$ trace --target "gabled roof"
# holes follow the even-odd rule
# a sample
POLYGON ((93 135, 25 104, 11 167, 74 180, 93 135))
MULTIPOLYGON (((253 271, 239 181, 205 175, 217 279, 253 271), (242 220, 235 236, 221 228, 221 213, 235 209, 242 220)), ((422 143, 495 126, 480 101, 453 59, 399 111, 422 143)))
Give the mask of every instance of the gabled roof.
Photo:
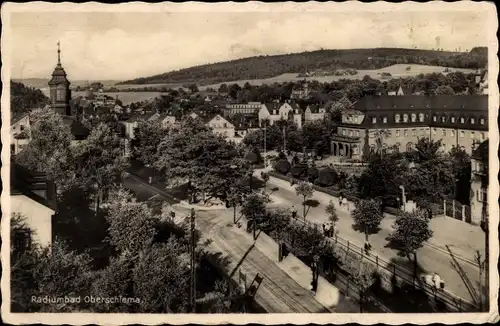
POLYGON ((54 183, 48 179, 45 173, 35 172, 13 162, 12 161, 10 169, 11 180, 10 191, 11 196, 22 195, 26 196, 42 205, 55 211, 56 209, 56 192, 54 183))
POLYGON ((75 118, 71 116, 62 116, 62 119, 64 123, 70 127, 70 130, 75 140, 81 140, 85 139, 89 136, 90 132, 91 131, 75 118))
POLYGON ((29 115, 29 113, 23 113, 25 114, 14 116, 13 114, 11 117, 11 126, 19 122, 26 117, 30 116, 29 115))

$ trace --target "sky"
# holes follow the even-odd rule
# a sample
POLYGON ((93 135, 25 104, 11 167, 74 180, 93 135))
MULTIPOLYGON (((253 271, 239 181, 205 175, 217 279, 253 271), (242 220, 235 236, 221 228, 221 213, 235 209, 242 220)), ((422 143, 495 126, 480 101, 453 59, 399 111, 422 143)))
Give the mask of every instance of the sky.
POLYGON ((33 12, 11 13, 10 19, 11 43, 11 78, 48 78, 57 63, 57 40, 61 42, 61 60, 70 80, 123 80, 149 76, 192 66, 258 55, 268 55, 327 49, 369 48, 374 47, 404 47, 429 49, 436 48, 439 38, 439 47, 449 50, 470 50, 473 46, 487 46, 485 15, 477 12, 423 12, 396 11, 392 12, 250 12, 141 12, 33 12))

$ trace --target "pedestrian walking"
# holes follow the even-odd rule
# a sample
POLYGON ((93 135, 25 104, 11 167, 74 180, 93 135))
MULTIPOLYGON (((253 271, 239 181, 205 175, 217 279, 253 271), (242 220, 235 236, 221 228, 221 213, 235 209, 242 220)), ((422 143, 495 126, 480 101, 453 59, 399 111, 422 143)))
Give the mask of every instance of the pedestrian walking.
POLYGON ((291 209, 292 213, 292 217, 295 219, 297 216, 297 211, 293 205, 291 209))
POLYGON ((345 196, 342 200, 342 206, 344 206, 348 209, 346 210, 349 210, 347 198, 346 200, 345 196))

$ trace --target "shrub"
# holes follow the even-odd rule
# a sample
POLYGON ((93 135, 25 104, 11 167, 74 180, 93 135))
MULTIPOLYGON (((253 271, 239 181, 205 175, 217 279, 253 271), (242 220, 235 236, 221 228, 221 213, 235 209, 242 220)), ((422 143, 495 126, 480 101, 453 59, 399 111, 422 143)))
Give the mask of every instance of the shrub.
POLYGON ((259 151, 256 149, 254 149, 250 151, 245 155, 245 160, 246 160, 251 164, 258 164, 262 162, 263 161, 259 151))
POLYGON ((312 183, 316 182, 314 181, 318 178, 319 170, 315 167, 317 166, 311 166, 307 171, 308 180, 312 183))
POLYGON ((284 175, 288 174, 289 170, 290 172, 291 164, 285 159, 280 159, 275 165, 274 169, 278 172, 284 175))
POLYGON ((338 180, 338 175, 334 169, 330 168, 326 168, 321 170, 319 170, 318 175, 317 184, 324 187, 328 187, 334 185, 338 180))
POLYGON ((307 175, 307 166, 303 164, 297 164, 293 166, 290 171, 292 176, 299 179, 300 178, 307 175))

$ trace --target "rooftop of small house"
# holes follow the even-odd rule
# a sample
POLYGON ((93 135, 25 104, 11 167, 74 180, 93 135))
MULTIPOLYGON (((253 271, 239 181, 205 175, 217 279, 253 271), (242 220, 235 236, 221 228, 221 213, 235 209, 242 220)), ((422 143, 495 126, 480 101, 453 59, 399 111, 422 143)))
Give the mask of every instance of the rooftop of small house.
POLYGON ((55 211, 57 207, 55 186, 53 182, 47 178, 46 173, 35 172, 13 162, 10 169, 11 184, 10 185, 10 196, 23 195, 55 211))

